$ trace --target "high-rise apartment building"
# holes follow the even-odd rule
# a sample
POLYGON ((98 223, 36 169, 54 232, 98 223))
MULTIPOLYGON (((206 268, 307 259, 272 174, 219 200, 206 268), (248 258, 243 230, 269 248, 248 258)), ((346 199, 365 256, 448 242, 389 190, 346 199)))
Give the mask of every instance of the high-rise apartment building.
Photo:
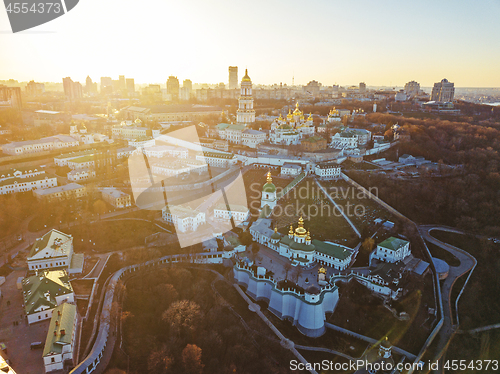
POLYGON ((359 92, 361 93, 365 93, 366 91, 366 84, 365 82, 361 82, 360 84, 359 82, 359 92))
POLYGON ((180 99, 186 101, 190 99, 192 92, 192 81, 189 79, 185 79, 183 82, 183 86, 180 90, 180 99))
POLYGON ((22 108, 21 89, 20 87, 9 87, 4 85, 0 85, 0 102, 5 102, 10 104, 13 108, 20 109, 22 108))
POLYGON ((127 78, 126 81, 126 88, 128 93, 134 93, 135 91, 135 82, 133 78, 127 78))
POLYGON ((113 82, 111 78, 112 77, 101 77, 100 82, 100 91, 101 93, 110 94, 113 92, 113 82))
POLYGON ((171 98, 173 101, 178 100, 179 96, 179 80, 174 76, 169 76, 169 77, 166 83, 167 89, 167 94, 171 95, 171 98))
POLYGON ((73 82, 71 78, 69 77, 65 77, 67 78, 63 78, 63 84, 64 92, 68 100, 72 101, 75 100, 81 99, 83 96, 83 89, 82 85, 78 82, 73 82))
POLYGON ((96 94, 97 92, 97 83, 92 81, 93 80, 89 77, 91 76, 87 76, 85 86, 85 92, 88 94, 96 94))
POLYGON ((431 97, 431 101, 444 102, 452 102, 454 97, 454 83, 449 82, 446 78, 440 81, 442 82, 435 83, 432 92, 431 97))
POLYGON ((126 80, 124 75, 119 75, 119 90, 122 91, 126 90, 126 80))
POLYGON ((238 87, 238 67, 236 66, 230 66, 229 69, 229 81, 228 88, 231 89, 237 89, 238 87))
POLYGON ((30 96, 34 96, 39 95, 45 92, 45 86, 43 83, 39 83, 35 82, 32 79, 26 86, 26 94, 30 96))

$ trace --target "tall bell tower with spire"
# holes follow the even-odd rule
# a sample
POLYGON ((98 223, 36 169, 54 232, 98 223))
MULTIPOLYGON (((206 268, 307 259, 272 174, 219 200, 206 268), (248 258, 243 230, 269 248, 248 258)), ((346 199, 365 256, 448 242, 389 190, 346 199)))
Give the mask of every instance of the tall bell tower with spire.
POLYGON ((245 74, 241 82, 241 93, 239 99, 239 107, 237 111, 237 123, 242 124, 249 124, 255 122, 255 111, 253 107, 252 85, 252 81, 248 75, 248 71, 246 68, 245 74))

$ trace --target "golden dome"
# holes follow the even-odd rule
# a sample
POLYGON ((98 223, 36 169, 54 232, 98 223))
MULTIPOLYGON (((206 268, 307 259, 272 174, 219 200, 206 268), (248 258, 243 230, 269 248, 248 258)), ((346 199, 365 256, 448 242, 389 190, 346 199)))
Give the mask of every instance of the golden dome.
POLYGON ((277 227, 275 225, 274 232, 277 233, 277 227))
POLYGON ((272 183, 272 178, 270 170, 267 174, 267 183, 272 183))
POLYGON ((325 268, 323 267, 321 267, 318 271, 319 274, 326 274, 327 272, 325 268))
POLYGON ((278 120, 282 120, 283 118, 281 112, 278 119, 278 120))
POLYGON ((309 114, 308 120, 313 120, 311 111, 309 114))
POLYGON ((295 114, 293 115, 301 115, 302 113, 299 108, 299 104, 300 103, 296 102, 296 108, 293 113, 295 114))
POLYGON ((302 216, 301 216, 298 222, 298 226, 295 231, 295 235, 298 236, 302 236, 300 237, 306 236, 307 232, 307 231, 303 226, 304 222, 302 216))
POLYGON ((287 116, 289 118, 293 117, 292 116, 291 109, 289 109, 289 112, 287 116))
POLYGON ((290 227, 289 234, 292 235, 293 235, 294 231, 293 233, 293 227, 291 224, 290 227))
POLYGON ((309 230, 308 229, 307 234, 306 240, 311 240, 311 238, 309 230))
POLYGON ((246 68, 245 72, 245 76, 242 78, 242 82, 251 82, 251 80, 249 76, 248 75, 248 71, 246 68))

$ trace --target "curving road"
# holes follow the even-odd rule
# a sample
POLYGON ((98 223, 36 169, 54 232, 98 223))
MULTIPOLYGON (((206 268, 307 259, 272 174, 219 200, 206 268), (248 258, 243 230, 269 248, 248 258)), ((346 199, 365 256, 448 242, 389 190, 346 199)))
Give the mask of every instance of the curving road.
POLYGON ((469 276, 461 291, 461 293, 466 286, 469 278, 477 263, 476 259, 466 251, 441 241, 433 237, 430 233, 433 230, 437 230, 463 234, 465 233, 457 229, 444 226, 428 225, 420 225, 419 230, 422 237, 427 241, 449 252, 457 258, 460 262, 460 266, 450 266, 448 277, 441 283, 441 289, 444 317, 444 323, 437 337, 437 354, 435 358, 441 361, 439 373, 443 373, 443 367, 442 362, 444 358, 446 350, 452 338, 458 329, 458 297, 456 302, 457 324, 453 320, 453 309, 451 298, 451 293, 456 280, 470 271, 469 276))

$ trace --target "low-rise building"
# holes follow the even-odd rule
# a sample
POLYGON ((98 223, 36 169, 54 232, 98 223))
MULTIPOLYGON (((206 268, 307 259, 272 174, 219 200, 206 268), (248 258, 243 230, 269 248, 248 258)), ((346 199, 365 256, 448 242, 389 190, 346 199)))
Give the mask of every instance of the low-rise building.
POLYGON ((78 169, 72 170, 66 174, 69 181, 74 182, 78 182, 90 179, 95 177, 95 171, 91 169, 87 168, 88 169, 78 169))
POLYGON ((64 154, 54 157, 54 162, 56 166, 60 166, 60 167, 68 165, 68 161, 86 156, 91 156, 96 152, 92 149, 93 150, 88 150, 76 152, 72 152, 64 154))
POLYGON ((33 245, 27 258, 28 270, 31 272, 41 270, 65 269, 70 273, 81 273, 83 266, 83 254, 73 254, 73 237, 57 230, 53 229, 41 237, 37 239, 33 245))
POLYGON ((72 170, 79 170, 93 168, 95 163, 94 162, 94 156, 90 155, 86 155, 88 156, 84 156, 72 159, 67 161, 67 166, 72 170))
POLYGON ((75 183, 69 183, 69 184, 62 186, 34 190, 33 193, 36 198, 40 200, 50 201, 61 200, 69 199, 74 198, 78 199, 86 196, 86 187, 75 183))
POLYGON ((267 136, 265 132, 249 129, 243 131, 242 136, 242 144, 251 148, 256 148, 258 144, 265 142, 267 136))
POLYGON ((328 179, 339 178, 341 173, 341 169, 340 165, 335 162, 329 162, 319 163, 315 165, 314 171, 317 176, 321 178, 328 179))
POLYGON ((326 149, 327 147, 327 143, 326 139, 320 136, 312 136, 310 137, 302 140, 301 144, 303 151, 308 152, 314 152, 326 149))
POLYGON ((25 310, 29 324, 34 323, 51 318, 53 310, 55 307, 64 303, 74 303, 74 293, 67 274, 64 270, 56 270, 52 271, 42 271, 35 275, 24 278, 22 283, 23 293, 23 299, 25 310))
POLYGON ((6 194, 22 192, 33 191, 41 191, 45 189, 57 186, 57 177, 54 175, 44 173, 28 177, 24 176, 20 177, 16 177, 4 178, 0 180, 0 194, 6 194))
POLYGON ((214 208, 214 218, 219 220, 226 221, 230 221, 232 217, 234 222, 237 226, 240 223, 245 221, 249 216, 249 211, 248 207, 243 206, 239 205, 230 204, 230 208, 229 210, 225 204, 220 204, 214 208))
POLYGON ((46 373, 58 370, 63 370, 65 364, 73 365, 75 363, 73 359, 73 353, 75 349, 76 338, 78 329, 77 330, 78 318, 76 305, 64 303, 54 308, 48 330, 42 357, 43 359, 46 373))
POLYGON ((411 255, 410 246, 410 242, 405 240, 393 237, 390 237, 377 245, 376 249, 370 254, 370 265, 373 260, 377 260, 388 263, 395 263, 403 260, 407 257, 411 255))
POLYGON ((337 133, 331 138, 330 147, 333 148, 337 149, 352 148, 356 148, 358 143, 358 139, 356 135, 352 133, 347 132, 343 132, 341 133, 337 133))
POLYGON ((186 148, 173 146, 163 145, 154 145, 156 146, 147 147, 143 149, 144 154, 148 157, 162 158, 163 157, 170 156, 168 157, 184 158, 184 159, 188 157, 188 151, 186 148))
POLYGON ((281 175, 286 176, 294 176, 294 177, 298 175, 302 172, 302 168, 300 165, 288 163, 286 163, 282 166, 281 167, 281 175))
POLYGON ((123 208, 130 207, 132 203, 131 202, 131 196, 128 194, 117 189, 112 187, 102 188, 101 191, 103 200, 111 205, 116 208, 123 208))
POLYGON ((21 155, 54 150, 63 148, 74 147, 79 145, 79 141, 76 139, 68 135, 63 135, 61 134, 36 140, 32 140, 16 142, 9 143, 2 146, 3 153, 11 155, 21 155))
POLYGON ((204 152, 196 155, 196 159, 204 162, 211 166, 215 167, 228 168, 236 164, 238 160, 234 154, 227 153, 211 152, 204 152))
POLYGON ((167 222, 171 223, 175 225, 177 231, 184 233, 190 231, 196 231, 200 225, 202 225, 206 223, 205 213, 186 207, 178 206, 167 206, 162 209, 162 218, 167 222))

